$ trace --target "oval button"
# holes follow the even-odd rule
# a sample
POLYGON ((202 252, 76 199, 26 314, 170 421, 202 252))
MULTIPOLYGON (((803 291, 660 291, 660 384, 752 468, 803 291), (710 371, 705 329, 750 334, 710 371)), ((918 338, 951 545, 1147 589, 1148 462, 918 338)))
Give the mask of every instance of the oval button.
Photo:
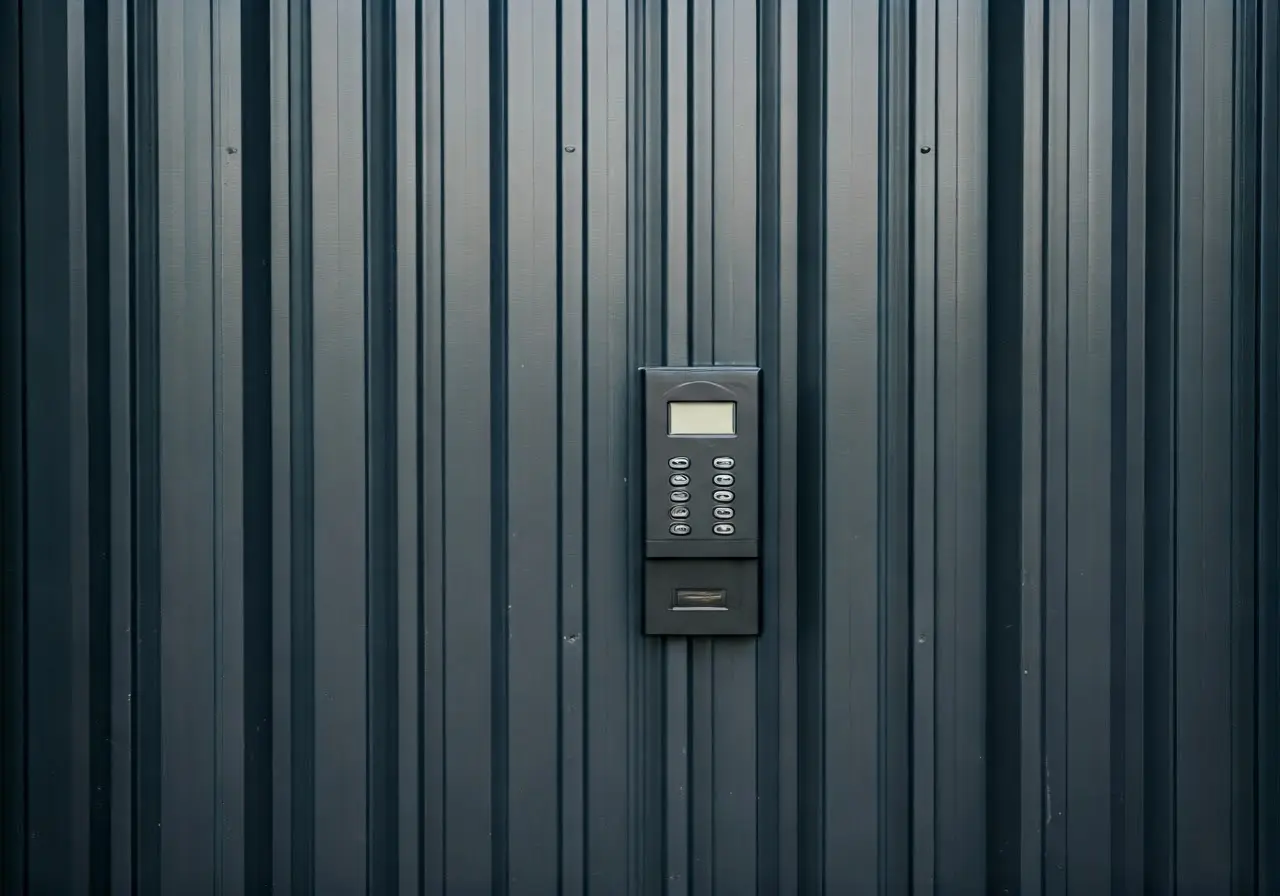
POLYGON ((684 519, 689 517, 690 513, 690 509, 684 505, 675 505, 670 508, 669 514, 672 519, 684 519))
POLYGON ((733 502, 734 496, 733 491, 724 490, 714 491, 712 497, 716 502, 725 503, 733 502))
POLYGON ((679 490, 671 492, 670 497, 671 502, 676 503, 681 503, 689 501, 690 497, 689 492, 682 490, 679 490))
POLYGON ((734 525, 730 523, 719 523, 714 526, 713 530, 716 535, 725 536, 734 534, 735 529, 734 525))
POLYGON ((735 477, 731 474, 721 473, 723 474, 718 474, 713 477, 713 483, 717 486, 724 487, 728 487, 733 485, 735 481, 735 477))
POLYGON ((726 520, 733 518, 735 512, 733 507, 726 506, 718 506, 713 509, 713 514, 716 519, 726 520))
POLYGON ((714 458, 713 465, 715 468, 725 470, 733 468, 734 464, 734 460, 732 457, 724 456, 714 458))
POLYGON ((687 474, 677 473, 671 475, 669 479, 670 485, 675 486, 685 486, 689 484, 690 478, 687 474))
POLYGON ((674 523, 669 528, 671 534, 679 536, 689 535, 691 528, 687 523, 674 523))
POLYGON ((690 462, 687 457, 674 457, 669 459, 669 468, 680 470, 689 468, 690 462))

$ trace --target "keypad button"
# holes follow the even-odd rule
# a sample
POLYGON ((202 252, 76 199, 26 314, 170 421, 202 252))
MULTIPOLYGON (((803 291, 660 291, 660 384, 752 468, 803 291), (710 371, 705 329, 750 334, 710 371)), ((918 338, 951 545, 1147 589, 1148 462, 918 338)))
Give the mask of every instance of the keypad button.
POLYGON ((715 501, 721 503, 728 503, 734 501, 734 494, 732 491, 724 490, 716 490, 712 496, 715 501))
POLYGON ((725 470, 730 469, 734 467, 734 460, 732 457, 724 456, 714 458, 713 462, 713 466, 718 469, 725 470))
POLYGON ((713 509, 713 514, 716 519, 723 520, 733 519, 735 513, 734 508, 727 506, 718 506, 713 509))
POLYGON ((668 463, 670 468, 678 470, 688 469, 690 465, 690 460, 686 457, 674 457, 669 459, 668 463))
POLYGON ((714 526, 713 530, 716 535, 722 536, 726 536, 734 534, 735 528, 733 524, 729 523, 719 523, 714 526))
POLYGON ((683 536, 690 534, 691 529, 690 524, 685 523, 674 523, 668 528, 672 535, 683 536))
POLYGON ((690 510, 688 506, 684 505, 675 505, 670 508, 669 515, 672 519, 684 519, 690 517, 690 510))
POLYGON ((671 492, 670 497, 671 502, 676 503, 682 503, 690 501, 690 495, 688 491, 682 490, 678 490, 671 492))
POLYGON ((669 478, 670 485, 679 487, 682 486, 687 486, 690 482, 690 478, 687 474, 677 473, 671 475, 669 478))
POLYGON ((732 474, 722 473, 723 474, 718 474, 713 477, 713 482, 716 486, 727 487, 734 485, 735 478, 732 474))

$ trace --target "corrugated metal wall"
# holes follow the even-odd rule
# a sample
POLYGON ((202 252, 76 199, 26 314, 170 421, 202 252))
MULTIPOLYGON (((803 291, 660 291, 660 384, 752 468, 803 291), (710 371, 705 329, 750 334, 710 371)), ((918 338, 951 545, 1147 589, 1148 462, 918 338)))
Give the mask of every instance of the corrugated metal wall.
POLYGON ((3 889, 30 892, 641 893, 903 892, 1273 891, 1280 886, 1280 184, 1280 5, 1262 0, 1036 2, 769 0, 315 0, 59 3, 1 3, 4 660, 3 889), (755 362, 766 370, 764 633, 758 640, 658 640, 639 635, 637 366, 755 362))

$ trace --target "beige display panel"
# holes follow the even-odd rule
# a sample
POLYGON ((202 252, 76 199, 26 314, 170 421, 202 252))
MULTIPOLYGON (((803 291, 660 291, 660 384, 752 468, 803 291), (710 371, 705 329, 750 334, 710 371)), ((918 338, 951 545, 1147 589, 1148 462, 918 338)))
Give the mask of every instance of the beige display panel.
POLYGON ((735 402, 710 402, 692 401, 690 402, 668 402, 668 434, 673 435, 735 435, 735 402))

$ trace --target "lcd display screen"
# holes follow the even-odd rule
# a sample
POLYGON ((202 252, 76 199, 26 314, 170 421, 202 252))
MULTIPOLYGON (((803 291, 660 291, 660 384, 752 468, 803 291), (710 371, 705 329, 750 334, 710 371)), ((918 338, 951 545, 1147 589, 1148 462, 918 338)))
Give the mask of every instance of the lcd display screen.
POLYGON ((735 435, 735 403, 719 401, 713 402, 692 401, 668 402, 669 435, 735 435))

